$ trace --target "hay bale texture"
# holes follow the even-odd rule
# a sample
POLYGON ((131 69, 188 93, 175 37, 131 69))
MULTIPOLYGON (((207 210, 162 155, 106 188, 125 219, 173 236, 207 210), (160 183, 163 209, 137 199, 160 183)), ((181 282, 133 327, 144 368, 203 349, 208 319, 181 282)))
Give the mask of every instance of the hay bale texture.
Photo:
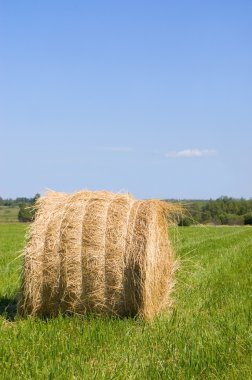
POLYGON ((24 262, 18 310, 21 315, 55 316, 61 313, 67 313, 130 316, 150 319, 167 306, 170 301, 170 293, 173 283, 173 274, 176 264, 167 231, 168 220, 177 210, 176 206, 156 200, 139 201, 127 194, 117 194, 101 191, 81 191, 70 195, 50 191, 36 202, 36 218, 30 228, 24 253, 24 262))

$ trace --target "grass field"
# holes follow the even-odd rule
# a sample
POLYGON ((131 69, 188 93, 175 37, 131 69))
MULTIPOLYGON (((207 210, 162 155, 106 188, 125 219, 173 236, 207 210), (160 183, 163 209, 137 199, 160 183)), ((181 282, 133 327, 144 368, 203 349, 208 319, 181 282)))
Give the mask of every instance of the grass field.
POLYGON ((177 284, 174 294, 174 306, 168 315, 162 315, 152 323, 146 323, 129 319, 122 320, 73 317, 61 317, 47 321, 31 319, 23 320, 15 316, 15 295, 19 286, 20 258, 16 259, 22 246, 26 226, 21 224, 1 224, 0 230, 0 379, 126 379, 240 379, 252 379, 252 365, 251 319, 252 311, 251 291, 252 287, 252 227, 188 227, 172 230, 171 234, 182 266, 177 274, 177 284))
POLYGON ((0 206, 0 223, 15 223, 18 221, 18 217, 19 207, 18 207, 0 206))

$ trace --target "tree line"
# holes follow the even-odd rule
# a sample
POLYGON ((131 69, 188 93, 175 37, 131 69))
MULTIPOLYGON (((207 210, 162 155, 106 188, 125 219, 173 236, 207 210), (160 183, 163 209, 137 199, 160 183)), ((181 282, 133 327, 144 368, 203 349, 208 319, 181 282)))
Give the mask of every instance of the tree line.
POLYGON ((179 225, 188 226, 194 224, 203 224, 226 225, 252 225, 252 199, 247 200, 243 198, 239 199, 232 198, 232 197, 223 196, 215 200, 211 199, 207 201, 185 201, 181 203, 185 205, 184 206, 186 211, 184 216, 180 218, 179 225))
MULTIPOLYGON (((223 196, 215 200, 195 200, 187 201, 189 200, 179 201, 184 206, 185 212, 184 216, 179 218, 179 226, 189 226, 195 224, 233 225, 252 225, 252 198, 248 200, 243 198, 238 199, 230 197, 223 196)), ((8 198, 7 200, 0 197, 0 206, 19 207, 18 220, 21 222, 31 222, 34 218, 35 212, 34 205, 36 201, 40 196, 39 194, 35 194, 35 196, 30 198, 24 197, 19 197, 15 199, 8 198)), ((176 200, 168 200, 171 202, 179 202, 176 200)))
POLYGON ((37 194, 35 196, 30 198, 26 197, 18 197, 15 199, 10 198, 4 199, 1 196, 0 199, 0 206, 4 206, 15 207, 19 206, 21 204, 31 204, 35 202, 36 200, 36 199, 41 195, 37 194))

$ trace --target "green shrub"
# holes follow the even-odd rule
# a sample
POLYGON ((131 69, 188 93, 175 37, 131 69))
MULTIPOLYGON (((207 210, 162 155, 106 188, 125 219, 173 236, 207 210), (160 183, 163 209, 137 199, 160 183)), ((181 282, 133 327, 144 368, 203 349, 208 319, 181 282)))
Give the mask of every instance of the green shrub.
POLYGON ((244 217, 240 215, 227 213, 223 213, 225 214, 221 214, 220 217, 221 223, 224 225, 243 225, 244 223, 244 217))
MULTIPOLYGON (((30 222, 34 220, 35 214, 35 210, 34 206, 36 202, 40 196, 41 195, 37 193, 33 198, 31 198, 29 203, 25 202, 20 203, 19 206, 18 220, 21 222, 30 222)), ((23 199, 21 198, 20 198, 21 200, 23 199)), ((26 199, 25 197, 24 199, 26 199)))
POLYGON ((252 225, 252 212, 245 214, 244 217, 244 224, 247 225, 252 225))
POLYGON ((19 207, 18 220, 21 222, 31 222, 34 218, 34 216, 35 212, 33 207, 29 204, 21 204, 19 207))
POLYGON ((178 226, 189 226, 193 224, 193 222, 192 218, 185 216, 186 217, 181 217, 179 221, 178 226))

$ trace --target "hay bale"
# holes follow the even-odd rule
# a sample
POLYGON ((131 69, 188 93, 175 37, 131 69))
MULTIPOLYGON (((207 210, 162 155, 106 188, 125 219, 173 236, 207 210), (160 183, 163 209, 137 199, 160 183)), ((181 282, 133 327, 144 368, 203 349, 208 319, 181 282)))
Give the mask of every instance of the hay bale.
POLYGON ((177 207, 168 203, 155 200, 138 201, 128 194, 116 194, 109 192, 80 191, 72 195, 62 193, 50 192, 36 202, 36 217, 27 236, 27 242, 24 252, 24 263, 18 310, 21 315, 53 316, 62 313, 76 313, 80 314, 93 313, 100 315, 137 316, 148 320, 166 307, 170 300, 170 293, 173 283, 173 273, 176 265, 167 232, 168 218, 179 212, 177 207))

